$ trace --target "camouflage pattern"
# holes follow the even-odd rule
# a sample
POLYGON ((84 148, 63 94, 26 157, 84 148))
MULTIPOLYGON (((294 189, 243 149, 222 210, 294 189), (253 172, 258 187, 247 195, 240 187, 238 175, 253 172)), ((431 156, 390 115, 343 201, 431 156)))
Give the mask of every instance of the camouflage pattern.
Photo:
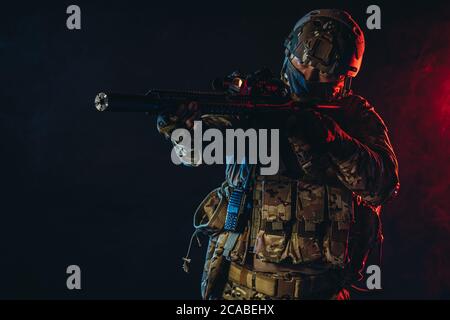
POLYGON ((228 236, 227 232, 219 234, 211 236, 209 242, 204 266, 202 275, 201 286, 201 291, 203 299, 209 299, 210 296, 216 293, 216 291, 220 291, 220 281, 226 277, 225 273, 226 269, 223 253, 224 249, 224 246, 228 236))
POLYGON ((331 152, 330 156, 336 167, 336 175, 343 185, 360 197, 364 203, 377 207, 382 204, 396 193, 399 187, 398 178, 398 163, 388 135, 388 131, 382 119, 368 101, 360 96, 354 95, 342 100, 348 107, 346 111, 345 118, 341 120, 341 126, 348 134, 347 138, 342 137, 336 147, 342 151, 331 152))
POLYGON ((263 293, 258 292, 237 283, 231 282, 227 282, 224 289, 222 298, 225 300, 271 300, 271 297, 263 293))
MULTIPOLYGON (((231 262, 244 266, 248 256, 253 255, 263 263, 304 266, 312 270, 336 269, 351 272, 345 278, 355 279, 364 265, 368 251, 379 236, 379 207, 398 190, 398 164, 384 123, 371 105, 361 97, 353 95, 340 100, 344 108, 338 112, 325 114, 335 126, 331 130, 335 138, 333 142, 319 149, 304 140, 301 130, 296 130, 296 118, 290 119, 289 144, 304 174, 299 178, 290 177, 283 169, 275 176, 253 176, 253 212, 249 215, 246 228, 238 237, 229 253, 225 257, 224 250, 231 233, 222 230, 226 212, 225 205, 231 191, 240 181, 238 164, 227 165, 225 182, 221 187, 210 193, 198 208, 195 217, 195 226, 210 236, 202 280, 202 296, 206 299, 214 297, 230 298, 249 297, 249 292, 239 284, 227 281, 227 271, 231 262)), ((203 115, 202 120, 210 126, 221 128, 236 127, 246 122, 236 117, 203 115)), ((158 130, 169 138, 177 118, 158 119, 158 130)), ((253 291, 252 299, 266 298, 253 291)))
MULTIPOLYGON (((232 282, 227 282, 224 288, 222 298, 225 300, 272 300, 275 298, 265 294, 251 289, 244 286, 238 283, 232 282)), ((349 293, 346 289, 342 289, 336 293, 332 293, 328 295, 324 295, 316 297, 313 299, 328 300, 349 300, 350 298, 349 293)), ((293 298, 285 296, 282 300, 289 300, 293 298)))
POLYGON ((211 235, 222 231, 224 225, 227 212, 227 199, 229 196, 229 192, 228 188, 225 183, 219 188, 217 188, 210 193, 205 198, 198 207, 194 215, 194 227, 200 230, 207 235, 211 235))
POLYGON ((226 282, 223 289, 221 298, 228 300, 265 300, 280 299, 284 300, 289 299, 318 299, 345 300, 349 298, 348 292, 344 290, 336 283, 335 278, 340 276, 335 272, 330 272, 325 274, 311 275, 285 273, 287 272, 272 273, 254 272, 232 264, 230 268, 229 277, 226 282))
POLYGON ((282 177, 277 177, 273 178, 269 176, 263 177, 261 182, 258 179, 258 183, 261 183, 262 196, 261 204, 262 206, 256 209, 261 211, 261 220, 260 229, 257 236, 254 251, 257 257, 264 261, 277 262, 281 261, 286 258, 286 247, 289 241, 288 228, 287 224, 291 222, 291 206, 292 202, 291 198, 292 192, 290 180, 282 177))

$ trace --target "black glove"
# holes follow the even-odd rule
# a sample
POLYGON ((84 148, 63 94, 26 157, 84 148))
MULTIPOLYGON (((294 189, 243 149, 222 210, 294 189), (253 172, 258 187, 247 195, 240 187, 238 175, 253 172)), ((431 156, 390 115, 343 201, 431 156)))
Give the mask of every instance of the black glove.
POLYGON ((183 104, 173 111, 172 110, 168 110, 160 113, 157 118, 157 128, 159 132, 163 134, 168 138, 174 129, 181 128, 185 128, 189 130, 193 128, 194 121, 200 119, 200 113, 197 106, 196 102, 191 102, 187 105, 183 104))
POLYGON ((295 124, 301 132, 301 136, 306 140, 304 141, 312 145, 310 146, 323 148, 323 146, 329 144, 335 140, 336 132, 340 130, 340 129, 336 122, 332 119, 327 116, 320 113, 316 111, 310 109, 300 112, 297 116, 296 114, 295 124))

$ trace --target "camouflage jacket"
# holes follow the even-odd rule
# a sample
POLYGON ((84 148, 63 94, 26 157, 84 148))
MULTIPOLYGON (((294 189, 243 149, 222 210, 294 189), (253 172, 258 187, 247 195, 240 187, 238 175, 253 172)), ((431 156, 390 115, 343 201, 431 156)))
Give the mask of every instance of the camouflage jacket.
MULTIPOLYGON (((226 259, 243 265, 249 252, 263 262, 304 265, 306 270, 321 270, 331 267, 349 270, 350 277, 355 278, 363 266, 370 248, 380 235, 379 216, 381 205, 395 193, 399 185, 397 160, 390 142, 386 126, 374 109, 363 97, 353 95, 340 100, 344 108, 326 115, 325 128, 328 136, 325 143, 320 143, 320 148, 310 139, 305 138, 304 129, 298 124, 302 122, 294 116, 284 122, 285 138, 301 173, 293 178, 282 154, 280 172, 273 176, 259 176, 256 171, 252 177, 253 208, 248 218, 247 228, 237 234, 223 230, 227 201, 232 190, 243 179, 239 164, 227 165, 225 182, 205 198, 198 208, 195 217, 195 227, 210 234, 202 283, 203 295, 207 299, 221 273, 221 266, 226 259)), ((237 117, 204 115, 202 119, 204 125, 223 129, 239 126, 270 125, 266 119, 241 119, 237 117)), ((180 126, 175 116, 161 115, 158 119, 158 130, 168 138, 173 130, 180 126)))

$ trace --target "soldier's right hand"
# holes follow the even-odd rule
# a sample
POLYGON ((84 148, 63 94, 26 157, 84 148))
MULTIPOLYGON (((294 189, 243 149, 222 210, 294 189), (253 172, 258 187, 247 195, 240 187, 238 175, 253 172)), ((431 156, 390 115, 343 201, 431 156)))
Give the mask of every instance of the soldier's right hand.
POLYGON ((193 128, 194 121, 200 119, 200 113, 196 102, 191 102, 187 104, 183 104, 179 106, 174 110, 170 110, 164 111, 159 114, 157 118, 157 128, 159 132, 169 138, 173 130, 180 128, 185 128, 189 130, 193 128))
POLYGON ((200 114, 197 103, 193 101, 193 102, 188 103, 187 105, 183 104, 178 107, 175 113, 176 117, 180 120, 178 121, 183 124, 188 130, 192 129, 194 125, 194 121, 200 119, 200 114))

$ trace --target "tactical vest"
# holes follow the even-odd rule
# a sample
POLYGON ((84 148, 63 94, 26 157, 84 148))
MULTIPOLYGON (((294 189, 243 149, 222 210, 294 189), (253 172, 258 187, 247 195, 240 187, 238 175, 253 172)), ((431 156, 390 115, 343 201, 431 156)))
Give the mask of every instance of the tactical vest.
MULTIPOLYGON (((350 269, 355 275, 361 270, 371 249, 381 237, 381 225, 379 219, 379 207, 375 208, 363 205, 354 194, 339 181, 333 167, 325 157, 310 152, 310 147, 294 135, 289 137, 290 146, 304 174, 301 178, 292 178, 282 172, 274 176, 257 176, 253 178, 252 194, 253 208, 251 213, 246 217, 247 221, 246 227, 238 232, 224 231, 224 224, 227 213, 227 202, 239 178, 236 165, 227 168, 227 179, 222 186, 209 194, 197 209, 194 219, 194 224, 197 230, 204 232, 210 236, 202 280, 202 293, 204 298, 208 298, 218 286, 219 282, 228 276, 226 269, 229 261, 243 265, 249 253, 262 262, 298 265, 313 269, 327 267, 339 269, 350 269)), ((342 113, 338 122, 352 134, 351 127, 357 133, 365 128, 354 128, 354 117, 342 113)), ((355 110, 347 109, 349 114, 355 110)), ((352 167, 347 170, 356 170, 352 167)))
POLYGON ((228 260, 243 265, 249 252, 254 253, 257 259, 265 262, 301 264, 320 267, 325 265, 343 268, 345 264, 349 230, 353 216, 353 202, 352 193, 343 188, 303 182, 282 176, 258 176, 255 181, 253 192, 253 208, 246 227, 240 232, 223 231, 227 210, 227 201, 232 189, 226 182, 207 196, 199 206, 194 217, 194 224, 196 228, 210 236, 202 280, 202 292, 205 298, 214 289, 217 279, 224 276, 224 266, 228 260))

